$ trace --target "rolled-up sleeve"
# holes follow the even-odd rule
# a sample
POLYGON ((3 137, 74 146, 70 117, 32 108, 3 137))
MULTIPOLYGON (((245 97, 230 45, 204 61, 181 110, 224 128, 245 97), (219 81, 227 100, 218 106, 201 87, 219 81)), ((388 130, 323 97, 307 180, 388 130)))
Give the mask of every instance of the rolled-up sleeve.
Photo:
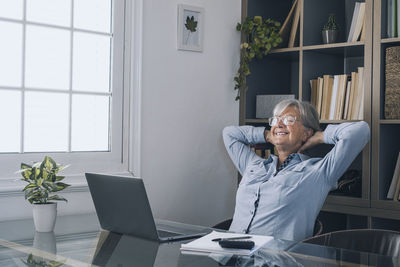
POLYGON ((242 175, 249 161, 251 161, 258 157, 254 151, 252 151, 249 145, 257 144, 266 142, 264 135, 265 127, 241 126, 229 126, 224 128, 223 133, 223 137, 224 143, 228 153, 234 164, 239 171, 242 175))

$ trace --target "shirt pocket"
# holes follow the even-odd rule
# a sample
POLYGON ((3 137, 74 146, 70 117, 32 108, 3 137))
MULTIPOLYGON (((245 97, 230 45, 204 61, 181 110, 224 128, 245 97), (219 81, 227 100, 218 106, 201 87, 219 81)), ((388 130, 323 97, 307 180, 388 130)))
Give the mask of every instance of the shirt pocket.
POLYGON ((278 184, 281 185, 289 187, 297 187, 298 185, 301 181, 304 175, 304 170, 305 166, 303 165, 299 165, 289 170, 282 170, 278 175, 274 177, 273 182, 278 184))

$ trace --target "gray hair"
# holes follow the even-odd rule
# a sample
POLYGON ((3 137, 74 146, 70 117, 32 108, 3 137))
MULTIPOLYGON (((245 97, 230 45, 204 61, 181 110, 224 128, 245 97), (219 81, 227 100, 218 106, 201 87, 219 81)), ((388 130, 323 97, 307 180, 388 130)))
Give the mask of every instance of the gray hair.
POLYGON ((283 111, 288 107, 292 106, 297 108, 300 114, 300 118, 303 125, 307 128, 313 129, 315 131, 319 131, 320 129, 319 122, 319 118, 318 114, 316 110, 310 103, 297 100, 298 99, 288 99, 282 101, 275 106, 273 112, 274 116, 280 116, 283 111))

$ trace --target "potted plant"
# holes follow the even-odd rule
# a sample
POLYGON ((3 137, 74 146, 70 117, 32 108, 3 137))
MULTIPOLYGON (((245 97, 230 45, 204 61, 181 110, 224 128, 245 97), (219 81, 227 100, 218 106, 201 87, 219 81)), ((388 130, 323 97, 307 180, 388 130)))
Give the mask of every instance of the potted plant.
POLYGON ((51 195, 51 193, 57 192, 63 190, 70 185, 60 182, 66 177, 62 176, 57 176, 58 172, 66 168, 67 166, 58 165, 51 157, 46 156, 42 162, 37 162, 32 165, 22 163, 20 172, 21 172, 23 179, 20 180, 27 182, 29 184, 24 187, 25 197, 33 206, 33 217, 36 231, 41 232, 49 232, 53 231, 56 219, 57 211, 57 203, 52 201, 67 201, 66 199, 55 194, 51 195))
POLYGON ((324 25, 322 32, 322 37, 324 45, 325 44, 335 43, 337 38, 338 32, 338 24, 336 23, 336 19, 334 14, 330 14, 328 18, 328 22, 324 25))
POLYGON ((242 33, 242 39, 243 41, 240 46, 240 63, 238 71, 234 78, 235 88, 238 92, 235 100, 240 100, 240 92, 244 92, 247 88, 246 82, 246 78, 250 73, 249 63, 255 58, 260 59, 267 55, 272 48, 277 46, 283 41, 279 34, 280 27, 280 23, 271 19, 263 20, 261 16, 255 16, 253 17, 246 17, 242 24, 238 22, 236 29, 242 33))

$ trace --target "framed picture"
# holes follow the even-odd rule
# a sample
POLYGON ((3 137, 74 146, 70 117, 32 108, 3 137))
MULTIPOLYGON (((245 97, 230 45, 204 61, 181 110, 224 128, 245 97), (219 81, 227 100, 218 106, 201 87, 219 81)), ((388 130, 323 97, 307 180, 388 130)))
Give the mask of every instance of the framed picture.
POLYGON ((178 50, 185 50, 201 52, 203 48, 203 35, 204 29, 203 30, 204 21, 204 9, 200 7, 191 6, 182 4, 179 4, 178 7, 178 50))

